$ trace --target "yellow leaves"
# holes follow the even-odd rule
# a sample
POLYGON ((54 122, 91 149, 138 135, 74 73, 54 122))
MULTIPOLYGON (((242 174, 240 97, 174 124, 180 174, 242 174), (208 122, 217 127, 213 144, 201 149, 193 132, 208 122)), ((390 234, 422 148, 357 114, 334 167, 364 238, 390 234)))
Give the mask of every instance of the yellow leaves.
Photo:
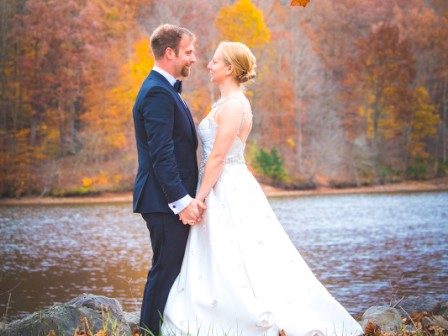
POLYGON ((270 41, 270 32, 264 23, 263 12, 259 9, 249 0, 240 0, 232 6, 226 6, 219 11, 216 21, 216 26, 221 35, 220 39, 224 40, 241 42, 245 44, 250 48, 261 47, 270 41))
POLYGON ((140 84, 146 77, 153 66, 154 60, 151 52, 148 38, 141 38, 135 42, 133 46, 134 52, 128 63, 124 67, 123 72, 121 78, 125 77, 127 73, 131 73, 131 82, 130 84, 138 89, 141 85, 133 85, 136 84, 140 84))
POLYGON ((210 109, 210 105, 207 100, 205 100, 203 96, 207 94, 201 86, 200 88, 190 91, 190 92, 188 96, 188 104, 189 108, 194 114, 194 118, 198 121, 202 120, 207 114, 210 109))
POLYGON ((375 135, 386 141, 403 138, 405 142, 405 147, 410 157, 417 158, 415 157, 427 158, 429 155, 426 149, 427 145, 427 139, 435 136, 437 131, 437 127, 440 123, 441 119, 437 112, 436 106, 432 104, 431 99, 425 89, 421 87, 413 91, 407 90, 401 90, 395 87, 388 87, 383 90, 384 96, 393 97, 397 99, 388 101, 384 97, 381 99, 376 98, 371 94, 367 93, 365 99, 364 105, 358 106, 358 113, 362 118, 364 122, 366 134, 368 139, 373 140, 375 135))
POLYGON ((92 184, 92 179, 90 178, 84 177, 82 180, 83 187, 85 188, 89 188, 92 184))
POLYGON ((435 106, 431 104, 430 98, 426 90, 422 86, 416 90, 416 103, 417 109, 415 113, 413 128, 420 136, 422 138, 429 136, 430 138, 436 134, 435 126, 441 122, 440 117, 437 113, 435 106))
POLYGON ((107 18, 111 20, 117 20, 120 16, 119 9, 117 8, 113 8, 109 10, 107 14, 107 18))
POLYGON ((106 172, 102 172, 98 175, 94 176, 90 178, 88 177, 84 177, 82 178, 82 182, 83 188, 84 188, 88 189, 94 185, 99 186, 103 186, 109 183, 109 180, 108 175, 106 172))
POLYGON ((306 7, 306 6, 309 2, 311 0, 292 0, 290 4, 290 6, 301 6, 306 7))
POLYGON ((109 143, 113 148, 118 149, 124 148, 126 147, 128 143, 127 139, 123 133, 117 133, 117 134, 110 139, 109 138, 109 143))
POLYGON ((384 116, 380 123, 380 127, 384 130, 385 139, 393 139, 400 135, 404 136, 405 146, 406 150, 410 157, 414 158, 418 157, 423 158, 428 158, 429 154, 426 149, 428 138, 436 136, 437 125, 441 122, 440 117, 437 113, 436 107, 432 103, 430 97, 424 88, 420 87, 414 91, 409 91, 408 96, 408 100, 404 99, 399 106, 390 106, 384 109, 384 116))
POLYGON ((291 137, 287 139, 286 142, 287 145, 292 148, 295 148, 296 144, 293 138, 291 138, 291 137))
POLYGON ((133 47, 133 52, 125 63, 121 66, 117 83, 112 86, 108 86, 103 83, 93 86, 90 91, 86 94, 86 106, 90 106, 88 112, 84 114, 83 119, 89 127, 86 133, 87 140, 86 147, 92 148, 92 151, 100 151, 99 155, 105 155, 116 153, 116 151, 125 150, 129 148, 133 136, 132 127, 132 108, 140 86, 143 81, 153 66, 154 61, 150 52, 149 41, 147 37, 142 37, 134 42, 133 47))
POLYGON ((116 174, 113 176, 113 180, 114 184, 118 185, 123 179, 122 175, 118 174, 116 174))
POLYGON ((409 121, 410 138, 408 144, 408 151, 412 157, 419 157, 425 158, 429 156, 425 149, 425 144, 424 140, 428 137, 434 137, 436 134, 436 127, 441 121, 440 117, 437 113, 435 106, 431 104, 430 98, 426 90, 422 86, 416 90, 415 95, 416 108, 413 114, 413 118, 409 121))

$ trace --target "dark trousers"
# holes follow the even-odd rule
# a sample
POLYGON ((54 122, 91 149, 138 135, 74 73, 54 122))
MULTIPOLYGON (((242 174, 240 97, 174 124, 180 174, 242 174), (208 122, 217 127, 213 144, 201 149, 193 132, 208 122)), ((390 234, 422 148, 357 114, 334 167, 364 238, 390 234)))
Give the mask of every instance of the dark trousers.
POLYGON ((152 266, 149 271, 144 291, 141 309, 140 327, 142 328, 141 333, 150 335, 149 330, 153 335, 158 336, 165 306, 171 288, 180 271, 183 259, 190 226, 182 223, 175 214, 156 213, 142 214, 149 230, 153 253, 152 266))

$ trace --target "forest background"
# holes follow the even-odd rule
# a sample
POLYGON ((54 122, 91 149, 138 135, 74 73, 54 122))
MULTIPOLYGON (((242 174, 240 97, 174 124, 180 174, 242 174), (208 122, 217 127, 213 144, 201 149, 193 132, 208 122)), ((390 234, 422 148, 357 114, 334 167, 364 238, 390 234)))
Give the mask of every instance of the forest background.
POLYGON ((137 163, 132 116, 132 107, 140 85, 152 67, 154 62, 149 47, 149 35, 159 24, 169 22, 187 27, 197 35, 196 47, 198 60, 184 86, 183 96, 189 105, 196 122, 200 121, 219 97, 215 87, 211 86, 206 66, 220 40, 228 40, 245 42, 257 56, 257 78, 247 90, 254 112, 254 127, 245 153, 249 166, 261 181, 286 188, 310 188, 321 185, 337 187, 381 184, 410 179, 427 179, 446 175, 448 168, 448 3, 443 0, 313 0, 305 7, 290 7, 290 0, 198 0, 192 1, 106 0, 0 0, 0 196, 43 195, 73 195, 106 191, 127 191, 132 189, 137 163))

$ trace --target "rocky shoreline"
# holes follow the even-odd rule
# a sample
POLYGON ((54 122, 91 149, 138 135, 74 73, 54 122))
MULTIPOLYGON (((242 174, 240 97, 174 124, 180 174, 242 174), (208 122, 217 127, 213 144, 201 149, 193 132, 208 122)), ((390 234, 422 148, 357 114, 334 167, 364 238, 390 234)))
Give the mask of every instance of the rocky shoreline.
MULTIPOLYGON (((408 193, 423 192, 448 191, 448 177, 422 181, 407 181, 381 185, 365 186, 350 188, 334 188, 322 186, 315 189, 301 190, 287 190, 261 184, 261 186, 267 197, 293 197, 308 196, 369 193, 408 193)), ((19 199, 13 198, 0 198, 0 205, 34 205, 57 204, 74 204, 97 203, 132 202, 132 192, 104 192, 96 195, 86 196, 60 197, 48 197, 26 196, 19 199)))
MULTIPOLYGON (((0 324, 0 336, 50 336, 68 335, 79 336, 83 335, 100 336, 136 336, 138 330, 139 312, 125 312, 117 299, 89 294, 83 294, 66 303, 55 305, 48 309, 34 313, 22 319, 6 324, 0 324)), ((360 317, 359 322, 367 335, 377 336, 384 335, 448 335, 448 302, 440 302, 429 296, 411 296, 400 301, 391 306, 372 306, 360 317)))

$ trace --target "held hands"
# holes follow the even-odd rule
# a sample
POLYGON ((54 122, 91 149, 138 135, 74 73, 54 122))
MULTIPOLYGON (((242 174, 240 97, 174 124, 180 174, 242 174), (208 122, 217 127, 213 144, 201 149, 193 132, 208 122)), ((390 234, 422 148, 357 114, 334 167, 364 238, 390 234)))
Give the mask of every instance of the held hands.
POLYGON ((202 214, 206 208, 205 204, 197 199, 193 199, 188 206, 179 213, 179 219, 185 224, 193 225, 199 222, 202 218, 202 214))

